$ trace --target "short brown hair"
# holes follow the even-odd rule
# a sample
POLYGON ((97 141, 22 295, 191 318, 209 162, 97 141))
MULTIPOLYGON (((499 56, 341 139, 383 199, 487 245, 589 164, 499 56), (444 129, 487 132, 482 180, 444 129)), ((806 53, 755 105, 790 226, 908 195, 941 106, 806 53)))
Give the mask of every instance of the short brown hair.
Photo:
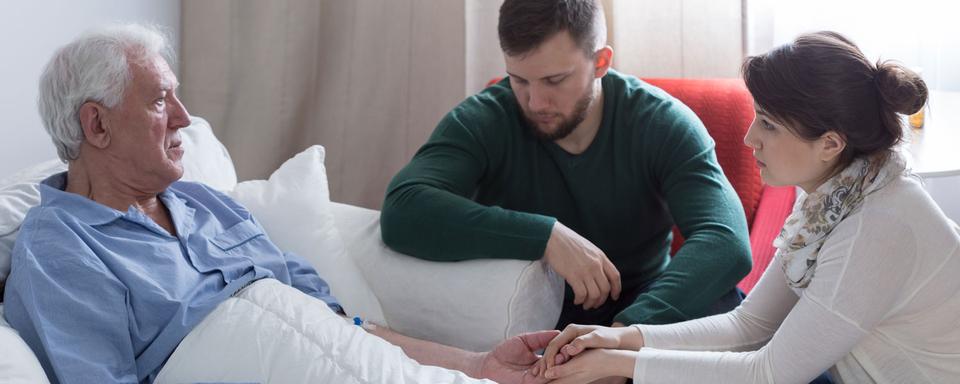
POLYGON ((785 122, 796 135, 807 140, 815 140, 827 132, 834 131, 844 136, 847 143, 838 166, 845 167, 856 157, 888 151, 902 140, 903 130, 902 122, 896 113, 909 114, 917 112, 926 104, 928 87, 916 73, 893 61, 870 62, 852 41, 837 32, 822 31, 800 35, 792 42, 779 47, 763 55, 748 57, 742 67, 744 80, 757 105, 775 119, 785 122))
POLYGON ((588 56, 592 57, 598 47, 597 43, 603 28, 603 12, 596 0, 505 0, 500 9, 498 27, 499 40, 503 52, 510 56, 522 55, 532 51, 549 38, 559 32, 567 31, 588 56))

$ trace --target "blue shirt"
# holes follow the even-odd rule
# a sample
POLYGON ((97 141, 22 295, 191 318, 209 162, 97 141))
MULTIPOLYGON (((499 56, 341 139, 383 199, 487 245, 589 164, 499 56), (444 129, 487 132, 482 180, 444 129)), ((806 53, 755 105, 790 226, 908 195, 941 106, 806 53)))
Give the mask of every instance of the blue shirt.
POLYGON ((133 206, 123 213, 80 195, 65 192, 66 172, 49 177, 40 186, 41 204, 29 211, 23 223, 12 255, 12 271, 5 286, 5 316, 38 357, 50 380, 62 383, 127 383, 152 381, 183 338, 218 305, 247 284, 261 278, 275 278, 327 303, 335 311, 341 310, 324 281, 304 259, 276 248, 248 211, 227 196, 199 183, 176 182, 158 196, 169 211, 178 236, 173 236, 133 206))

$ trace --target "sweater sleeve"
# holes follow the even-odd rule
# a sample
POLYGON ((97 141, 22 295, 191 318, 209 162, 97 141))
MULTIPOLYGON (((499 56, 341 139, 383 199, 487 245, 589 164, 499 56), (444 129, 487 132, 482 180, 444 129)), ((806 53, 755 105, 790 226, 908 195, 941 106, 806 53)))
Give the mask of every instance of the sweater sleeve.
MULTIPOLYGON (((726 335, 713 336, 705 334, 706 324, 717 323, 717 316, 671 325, 639 327, 646 337, 650 335, 649 344, 639 352, 634 371, 635 381, 647 383, 695 383, 700 382, 735 383, 808 382, 849 354, 891 311, 908 291, 904 293, 917 254, 916 237, 909 227, 891 217, 866 219, 862 215, 849 221, 844 229, 837 228, 822 249, 814 278, 765 345, 753 351, 739 352, 725 351, 721 342, 714 346, 718 351, 697 351, 679 350, 682 343, 690 343, 683 350, 706 346, 714 340, 737 340, 736 328, 729 324, 716 327, 715 331, 726 335)), ((770 284, 786 284, 782 277, 777 281, 769 276, 780 271, 768 270, 759 293, 766 305, 776 305, 767 294, 780 289, 770 284)), ((754 327, 740 319, 739 327, 754 327)), ((770 265, 779 265, 779 259, 770 265)))
POLYGON ((643 323, 660 324, 682 321, 703 316, 720 297, 728 292, 750 271, 751 265, 748 231, 744 212, 738 197, 719 166, 714 150, 714 144, 700 120, 685 106, 675 105, 672 112, 661 120, 650 123, 665 129, 648 129, 650 133, 644 140, 644 147, 646 168, 656 182, 675 223, 686 241, 672 258, 667 268, 634 303, 615 317, 615 321, 627 324, 643 323))
POLYGON ((381 229, 383 241, 394 250, 427 260, 452 261, 482 258, 501 258, 535 260, 542 257, 555 220, 551 217, 478 204, 471 199, 484 173, 492 167, 489 152, 496 143, 485 142, 469 129, 455 110, 443 119, 427 142, 389 184, 381 216, 381 229))

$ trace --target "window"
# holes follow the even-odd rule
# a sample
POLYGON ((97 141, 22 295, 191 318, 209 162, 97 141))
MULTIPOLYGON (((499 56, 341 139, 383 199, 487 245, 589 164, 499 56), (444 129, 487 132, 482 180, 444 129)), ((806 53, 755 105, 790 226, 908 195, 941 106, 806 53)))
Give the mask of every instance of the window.
POLYGON ((960 3, 934 0, 809 0, 803 1, 745 0, 747 9, 747 54, 763 53, 771 48, 788 42, 801 33, 822 30, 831 30, 842 33, 853 40, 871 60, 884 59, 895 59, 920 72, 931 89, 947 91, 960 91, 960 40, 960 3))

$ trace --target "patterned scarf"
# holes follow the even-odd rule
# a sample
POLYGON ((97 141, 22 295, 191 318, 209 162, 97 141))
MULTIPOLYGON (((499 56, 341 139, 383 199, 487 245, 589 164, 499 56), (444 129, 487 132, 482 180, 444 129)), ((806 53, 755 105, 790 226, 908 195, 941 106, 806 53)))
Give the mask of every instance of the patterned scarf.
POLYGON ((905 158, 898 151, 869 158, 865 157, 857 158, 847 167, 808 195, 801 194, 797 199, 792 212, 786 221, 782 230, 773 243, 782 259, 782 268, 791 287, 804 288, 808 285, 815 272, 818 254, 826 239, 837 225, 860 207, 865 197, 881 188, 905 172, 905 158))

